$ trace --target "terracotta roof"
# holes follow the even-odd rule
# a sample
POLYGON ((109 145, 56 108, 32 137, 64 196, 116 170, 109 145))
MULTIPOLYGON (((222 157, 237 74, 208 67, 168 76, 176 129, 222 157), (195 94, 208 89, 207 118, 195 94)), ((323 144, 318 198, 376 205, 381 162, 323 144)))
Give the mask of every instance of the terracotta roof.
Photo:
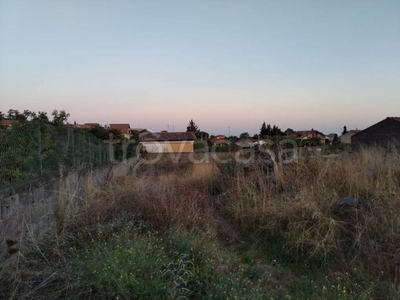
POLYGON ((310 136, 322 135, 324 137, 326 136, 323 133, 316 130, 305 130, 303 131, 296 131, 292 133, 289 137, 296 138, 304 138, 310 136))
POLYGON ((228 144, 230 143, 229 140, 225 139, 227 138, 222 138, 217 136, 213 138, 212 138, 209 140, 211 144, 228 144))
POLYGON ((227 137, 226 136, 221 134, 220 134, 216 136, 215 137, 215 138, 219 139, 223 139, 227 137))
POLYGON ((10 126, 18 121, 14 120, 11 120, 5 119, 7 120, 1 120, 0 122, 0 126, 10 126))
POLYGON ((388 117, 388 118, 393 120, 396 121, 400 122, 400 117, 388 117))
POLYGON ((111 130, 118 130, 122 132, 120 133, 128 133, 130 128, 130 125, 126 123, 127 124, 122 123, 120 124, 109 124, 108 129, 111 130))
POLYGON ((87 129, 94 128, 92 127, 101 126, 97 123, 86 123, 84 124, 79 124, 73 125, 74 128, 87 129))
POLYGON ((195 134, 192 132, 159 132, 157 133, 146 132, 139 134, 139 141, 188 141, 195 140, 196 138, 195 134))

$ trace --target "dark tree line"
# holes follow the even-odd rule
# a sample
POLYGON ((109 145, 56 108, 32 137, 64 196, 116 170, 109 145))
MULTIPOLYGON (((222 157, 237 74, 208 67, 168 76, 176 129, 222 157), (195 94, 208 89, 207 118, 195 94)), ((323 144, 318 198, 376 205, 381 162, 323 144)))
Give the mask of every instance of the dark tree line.
POLYGON ((64 125, 67 123, 70 114, 65 112, 65 110, 55 110, 51 113, 52 119, 50 120, 46 112, 38 111, 37 113, 29 110, 24 110, 22 113, 17 110, 11 109, 6 113, 0 112, 0 120, 14 120, 20 122, 35 121, 39 121, 43 123, 50 123, 57 126, 64 125))
POLYGON ((284 135, 284 134, 281 129, 277 126, 275 125, 271 126, 270 124, 265 125, 267 124, 264 121, 260 130, 260 137, 263 138, 269 136, 280 136, 284 135))

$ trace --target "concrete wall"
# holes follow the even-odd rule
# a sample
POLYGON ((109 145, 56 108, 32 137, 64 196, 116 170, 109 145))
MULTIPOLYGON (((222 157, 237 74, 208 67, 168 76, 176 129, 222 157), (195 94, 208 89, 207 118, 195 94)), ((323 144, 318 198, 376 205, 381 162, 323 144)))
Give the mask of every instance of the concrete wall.
POLYGON ((340 139, 341 143, 348 144, 350 145, 351 143, 351 137, 356 134, 355 132, 351 131, 350 131, 346 133, 341 136, 340 139))
POLYGON ((96 186, 100 186, 108 182, 112 177, 128 175, 138 160, 134 157, 123 162, 96 167, 92 169, 66 171, 61 175, 51 175, 13 184, 0 188, 0 251, 3 246, 5 237, 19 238, 21 234, 25 234, 29 232, 37 234, 48 227, 54 219, 56 207, 61 198, 65 201, 70 201, 70 204, 78 204, 83 194, 88 183, 96 186))
POLYGON ((158 141, 154 142, 141 142, 142 146, 143 144, 143 149, 147 151, 149 153, 189 153, 194 151, 194 141, 158 141))
POLYGON ((189 153, 194 151, 194 141, 169 141, 171 142, 166 142, 167 146, 167 152, 172 153, 189 153))

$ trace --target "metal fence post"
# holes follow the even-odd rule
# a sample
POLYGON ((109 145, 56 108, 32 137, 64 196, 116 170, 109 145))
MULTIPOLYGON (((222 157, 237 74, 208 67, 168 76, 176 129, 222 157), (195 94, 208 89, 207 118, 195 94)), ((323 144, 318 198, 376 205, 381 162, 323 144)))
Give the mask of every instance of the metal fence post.
POLYGON ((41 152, 42 154, 42 146, 41 129, 41 122, 39 119, 38 126, 38 151, 39 169, 39 175, 43 175, 42 157, 41 152))

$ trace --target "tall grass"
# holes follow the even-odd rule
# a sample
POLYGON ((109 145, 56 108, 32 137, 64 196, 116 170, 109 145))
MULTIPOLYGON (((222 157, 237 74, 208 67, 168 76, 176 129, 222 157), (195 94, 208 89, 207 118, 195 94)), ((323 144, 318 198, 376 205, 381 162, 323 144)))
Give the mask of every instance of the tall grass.
POLYGON ((258 172, 248 175, 237 175, 229 195, 227 208, 233 221, 240 223, 245 232, 255 232, 258 237, 263 236, 280 240, 285 251, 297 255, 306 260, 322 263, 336 263, 347 269, 352 262, 357 262, 366 270, 376 275, 382 272, 396 284, 400 281, 400 198, 400 156, 398 152, 385 152, 378 150, 366 150, 332 160, 324 158, 313 160, 301 160, 296 163, 275 167, 275 181, 266 182, 264 173, 258 172), (358 207, 338 205, 338 199, 348 196, 363 200, 358 207))
POLYGON ((200 299, 204 298, 277 299, 347 299, 400 298, 400 153, 370 150, 331 158, 306 159, 283 165, 276 164, 267 168, 245 168, 231 159, 225 164, 211 161, 193 165, 186 156, 174 161, 164 156, 156 164, 143 164, 134 175, 116 178, 101 188, 87 184, 85 194, 76 208, 65 197, 60 199, 57 211, 57 231, 36 245, 33 252, 22 251, 8 259, 9 267, 0 272, 0 283, 13 284, 16 295, 32 295, 32 299, 48 297, 113 299, 117 297, 129 299, 200 299), (36 287, 29 289, 18 276, 4 276, 10 268, 21 272, 31 260, 45 262, 40 269, 44 278, 57 278, 55 287, 48 284, 39 287, 46 292, 39 295, 36 287), (340 206, 337 199, 347 196, 354 197, 360 200, 357 206, 340 206))
POLYGON ((139 214, 154 225, 160 228, 180 227, 191 228, 201 227, 205 228, 211 226, 213 222, 212 213, 213 209, 209 202, 208 186, 213 177, 219 171, 210 164, 190 164, 186 162, 174 164, 169 161, 156 165, 149 166, 136 177, 131 176, 116 178, 105 189, 88 188, 81 209, 81 216, 83 223, 92 224, 96 222, 108 222, 117 216, 121 211, 139 214))

